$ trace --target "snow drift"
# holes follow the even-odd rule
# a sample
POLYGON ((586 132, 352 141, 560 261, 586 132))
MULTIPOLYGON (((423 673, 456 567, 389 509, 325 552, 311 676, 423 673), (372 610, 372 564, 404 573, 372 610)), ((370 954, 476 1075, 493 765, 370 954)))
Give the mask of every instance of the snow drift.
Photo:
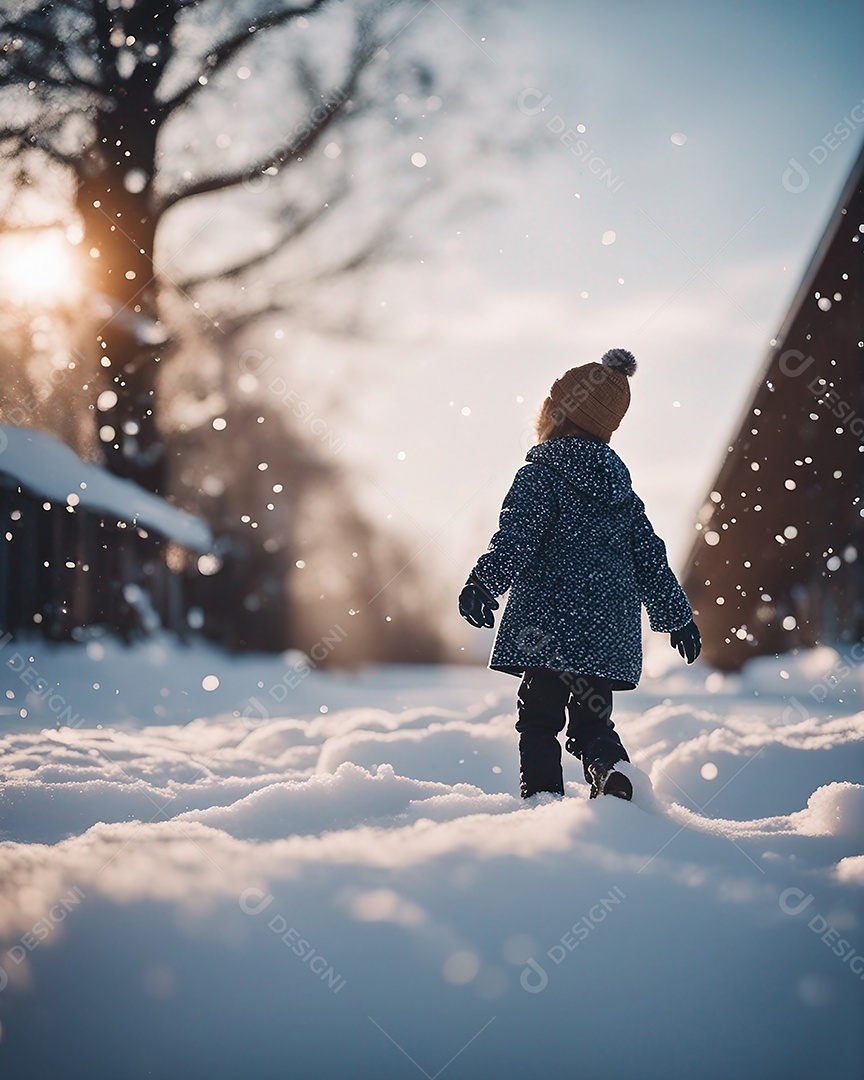
MULTIPOLYGON (((39 725, 39 700, 27 700, 13 674, 2 753, 2 888, 0 892, 0 1066, 12 1077, 130 1078, 432 1077, 721 1078, 809 1077, 828 1067, 838 1079, 861 1075, 860 1011, 864 998, 862 721, 854 678, 820 703, 807 693, 813 657, 779 661, 797 682, 792 696, 774 669, 723 680, 679 668, 617 698, 616 719, 632 752, 637 804, 588 799, 578 761, 566 761, 567 799, 519 801, 512 696, 516 680, 475 669, 386 669, 354 675, 309 673, 277 715, 250 717, 247 699, 278 680, 280 660, 165 647, 118 652, 116 662, 139 667, 138 685, 166 688, 167 715, 153 714, 146 692, 125 701, 126 720, 102 722, 118 712, 117 695, 93 697, 93 726, 54 729, 39 725), (181 724, 169 714, 176 697, 200 717, 181 724), (219 692, 202 690, 202 670, 216 677, 219 692)), ((83 647, 32 657, 41 674, 70 697, 110 673, 111 647, 94 661, 83 647)))

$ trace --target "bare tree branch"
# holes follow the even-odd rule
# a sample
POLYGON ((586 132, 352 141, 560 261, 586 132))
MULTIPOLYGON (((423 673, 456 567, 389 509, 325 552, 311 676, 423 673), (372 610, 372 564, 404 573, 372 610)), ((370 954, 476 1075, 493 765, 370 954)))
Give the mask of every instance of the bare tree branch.
POLYGON ((12 128, 8 128, 0 132, 0 142, 8 144, 4 147, 2 158, 7 161, 18 160, 35 148, 41 150, 41 146, 37 146, 34 135, 28 134, 26 130, 16 130, 12 128))
POLYGON ((332 97, 320 105, 324 113, 297 142, 279 146, 253 164, 237 170, 214 176, 204 177, 181 190, 169 193, 163 200, 159 209, 160 214, 181 201, 190 197, 235 187, 261 174, 302 156, 314 145, 343 112, 345 104, 356 90, 360 75, 377 51, 377 43, 361 39, 356 46, 346 79, 332 97))
MULTIPOLYGON (((90 266, 92 292, 105 293, 118 311, 138 311, 145 320, 161 322, 162 304, 181 321, 199 306, 180 295, 153 259, 165 211, 191 196, 233 190, 265 173, 283 176, 253 208, 270 229, 259 239, 264 248, 245 257, 227 251, 222 258, 237 260, 215 273, 193 273, 177 288, 205 291, 208 327, 224 330, 276 314, 337 334, 351 332, 354 288, 373 261, 394 254, 408 205, 430 191, 429 177, 396 167, 386 175, 392 136, 403 146, 428 123, 424 108, 441 73, 449 74, 436 94, 447 97, 450 116, 466 76, 460 65, 434 61, 436 43, 422 40, 419 31, 399 37, 429 5, 420 0, 371 0, 331 7, 340 17, 320 19, 321 35, 307 42, 287 27, 328 7, 325 0, 139 0, 0 0, 0 93, 5 110, 0 125, 0 164, 14 197, 10 211, 24 210, 30 183, 68 197, 89 246, 103 256, 90 266), (182 152, 184 124, 162 130, 163 121, 184 111, 210 73, 224 74, 244 47, 271 29, 289 55, 262 57, 291 72, 294 110, 283 134, 262 145, 260 157, 236 159, 219 175, 219 159, 170 183, 172 160, 182 152), (351 168, 352 140, 340 137, 357 131, 358 147, 375 166, 376 138, 388 148, 387 160, 371 170, 351 168), (343 152, 337 165, 317 152, 337 130, 343 152), (399 94, 411 103, 394 118, 391 103, 399 94), (56 161, 73 173, 65 188, 59 170, 44 168, 56 161), (194 33, 174 33, 193 11, 194 33), (214 29, 224 15, 235 21, 227 31, 214 29), (336 200, 338 219, 328 216, 336 200), (387 48, 398 36, 399 50, 387 48)), ((96 339, 112 356, 112 368, 98 375, 117 384, 117 401, 109 418, 119 435, 133 419, 138 433, 106 450, 109 468, 158 492, 165 483, 165 460, 159 457, 158 412, 163 344, 140 340, 113 318, 96 339)), ((220 78, 210 92, 226 106, 233 96, 220 78)), ((262 132, 261 118, 253 115, 249 134, 262 132)), ((7 213, 10 224, 28 215, 7 213)))
POLYGON ((49 229, 58 228, 64 228, 68 226, 68 221, 58 220, 37 223, 17 224, 10 224, 4 221, 0 227, 0 235, 10 235, 26 233, 33 234, 37 234, 49 229))
POLYGON ((36 82, 40 87, 48 86, 61 90, 82 89, 92 92, 99 92, 100 87, 84 78, 71 69, 69 61, 70 54, 68 43, 24 20, 12 20, 3 24, 2 31, 10 35, 10 41, 3 50, 3 60, 8 74, 16 75, 24 79, 38 71, 36 82), (21 50, 8 48, 15 36, 29 39, 41 48, 40 64, 31 58, 23 56, 21 50), (48 69, 51 64, 59 65, 64 77, 51 74, 48 69))
POLYGON ((326 200, 301 217, 295 214, 290 206, 280 214, 280 220, 289 222, 281 229, 278 239, 261 251, 227 269, 218 269, 185 279, 177 287, 185 292, 216 280, 234 279, 249 270, 262 265, 311 228, 348 194, 349 188, 348 178, 343 173, 339 185, 326 200))
POLYGON ((292 7, 270 12, 255 21, 253 26, 244 28, 225 40, 208 54, 206 66, 196 77, 169 99, 160 104, 160 111, 163 117, 172 113, 187 102, 202 87, 201 78, 221 69, 243 48, 251 42, 256 34, 287 23, 294 19, 307 16, 324 6, 329 0, 312 0, 306 7, 292 7))
MULTIPOLYGON (((400 232, 402 221, 411 208, 421 201, 427 199, 431 191, 440 190, 444 187, 444 181, 440 180, 417 189, 410 195, 391 207, 386 218, 361 246, 345 259, 329 267, 325 267, 316 274, 304 276, 304 284, 315 285, 353 272, 374 262, 394 255, 394 243, 400 232)), ((287 282, 289 290, 292 282, 287 282)))
MULTIPOLYGON (((279 293, 260 300, 257 304, 244 306, 234 313, 221 312, 219 321, 220 339, 223 345, 245 331, 256 322, 269 317, 292 318, 297 325, 306 325, 325 332, 332 337, 373 338, 375 332, 353 317, 339 323, 318 317, 310 310, 309 299, 324 284, 346 278, 378 262, 398 257, 399 253, 395 242, 400 232, 398 223, 410 208, 428 195, 430 188, 424 187, 392 208, 392 213, 361 246, 340 262, 299 278, 281 278, 279 293)), ((441 188, 445 185, 441 180, 434 187, 441 188)))
POLYGON ((31 38, 52 52, 63 51, 63 45, 50 33, 40 31, 35 27, 18 20, 12 20, 3 24, 3 32, 12 35, 18 35, 31 38))
POLYGON ((229 343, 236 339, 238 335, 248 330, 251 324, 256 321, 271 316, 285 316, 287 306, 283 303, 269 301, 254 308, 247 308, 235 315, 220 315, 220 329, 223 334, 223 340, 229 343))

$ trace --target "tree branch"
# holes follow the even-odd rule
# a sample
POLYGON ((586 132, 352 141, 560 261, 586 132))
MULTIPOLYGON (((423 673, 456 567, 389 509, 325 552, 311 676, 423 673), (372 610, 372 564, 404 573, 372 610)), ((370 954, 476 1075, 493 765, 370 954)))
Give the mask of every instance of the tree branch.
POLYGON ((208 54, 206 66, 197 76, 171 98, 161 104, 160 108, 163 118, 187 103, 191 96, 202 87, 201 78, 224 67, 243 47, 252 41, 256 33, 268 30, 297 18, 309 15, 325 5, 329 0, 312 0, 306 7, 292 7, 270 12, 255 21, 254 28, 246 28, 224 41, 208 54))
POLYGON ((204 284, 219 280, 236 278, 248 270, 261 265, 277 254, 288 244, 304 234, 327 212, 347 195, 349 188, 347 178, 342 176, 339 188, 322 203, 301 217, 295 217, 290 213, 283 213, 280 217, 289 219, 289 224, 281 232, 279 238, 262 251, 227 269, 214 271, 183 280, 177 287, 184 292, 204 284))
POLYGON ((24 80, 33 80, 34 71, 38 71, 37 84, 46 85, 59 89, 73 89, 77 87, 98 93, 101 88, 78 75, 70 68, 68 43, 55 35, 40 29, 22 20, 11 20, 3 25, 2 29, 4 33, 29 39, 37 48, 42 47, 38 62, 21 55, 22 50, 6 51, 4 59, 10 71, 24 80), (49 73, 48 68, 53 62, 60 65, 65 77, 61 78, 49 73))
POLYGON ((68 227, 69 221, 59 220, 49 222, 25 224, 10 224, 7 222, 0 222, 0 235, 18 234, 25 233, 39 233, 51 229, 68 227))
POLYGON ((386 219, 379 225, 365 242, 341 262, 329 267, 325 267, 315 274, 306 277, 303 282, 313 285, 348 274, 372 262, 376 259, 392 253, 394 239, 399 235, 399 224, 410 210, 419 202, 427 198, 432 191, 439 190, 443 187, 443 181, 439 180, 432 185, 426 184, 392 207, 386 219))
POLYGON ((12 20, 3 24, 2 28, 3 32, 13 35, 28 36, 51 51, 57 50, 59 44, 56 38, 50 34, 39 30, 32 26, 28 26, 23 22, 19 20, 12 20))
POLYGON ((235 187, 262 174, 267 170, 283 164, 289 159, 302 157, 316 143, 342 112, 345 104, 355 90, 361 73, 377 51, 377 45, 370 42, 357 45, 346 80, 329 101, 322 104, 324 113, 296 143, 287 142, 271 151, 267 156, 241 170, 203 178, 191 184, 185 189, 168 194, 163 200, 159 209, 160 214, 182 200, 198 195, 235 187))
POLYGON ((244 310, 236 315, 220 315, 219 325, 225 339, 229 342, 245 331, 249 329, 250 324, 257 320, 270 316, 285 316, 286 308, 284 304, 269 301, 256 307, 244 310))

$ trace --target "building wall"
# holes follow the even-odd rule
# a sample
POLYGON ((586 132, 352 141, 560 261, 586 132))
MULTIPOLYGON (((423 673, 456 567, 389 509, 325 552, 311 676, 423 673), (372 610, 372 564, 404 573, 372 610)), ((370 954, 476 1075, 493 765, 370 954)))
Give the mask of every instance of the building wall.
POLYGON ((748 658, 821 643, 836 644, 864 639, 864 281, 864 153, 855 166, 791 308, 700 513, 684 583, 703 633, 705 658, 722 670, 737 670, 748 658))

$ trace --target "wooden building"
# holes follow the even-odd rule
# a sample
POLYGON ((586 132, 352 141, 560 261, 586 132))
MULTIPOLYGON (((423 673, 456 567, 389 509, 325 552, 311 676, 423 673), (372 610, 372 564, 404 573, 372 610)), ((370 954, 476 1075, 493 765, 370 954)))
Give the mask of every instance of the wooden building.
POLYGON ((97 631, 110 631, 129 641, 163 627, 185 635, 198 621, 192 598, 200 575, 199 559, 206 571, 217 566, 210 529, 204 522, 126 479, 118 478, 99 466, 82 461, 69 447, 47 433, 11 426, 0 426, 0 628, 15 635, 38 636, 53 640, 80 640, 97 631))
POLYGON ((864 299, 862 295, 862 255, 864 251, 864 152, 859 156, 791 306, 700 513, 684 579, 703 636, 705 657, 720 670, 735 670, 753 656, 786 652, 795 647, 856 642, 864 639, 864 299))

